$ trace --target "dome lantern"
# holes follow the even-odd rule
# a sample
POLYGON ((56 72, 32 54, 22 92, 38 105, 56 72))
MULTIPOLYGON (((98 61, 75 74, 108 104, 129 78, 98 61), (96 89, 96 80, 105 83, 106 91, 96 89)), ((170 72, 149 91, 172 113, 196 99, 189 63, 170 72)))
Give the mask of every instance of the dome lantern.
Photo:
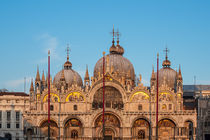
POLYGON ((169 51, 167 47, 166 46, 166 50, 163 50, 166 52, 166 56, 165 59, 162 64, 163 67, 170 67, 171 65, 171 63, 168 59, 168 53, 169 51))
POLYGON ((72 69, 72 64, 69 60, 69 48, 67 45, 67 60, 64 64, 64 69, 63 69, 55 75, 53 83, 56 87, 60 87, 60 86, 63 80, 64 81, 65 81, 69 87, 73 84, 75 84, 79 86, 83 86, 82 78, 81 77, 77 72, 72 69))

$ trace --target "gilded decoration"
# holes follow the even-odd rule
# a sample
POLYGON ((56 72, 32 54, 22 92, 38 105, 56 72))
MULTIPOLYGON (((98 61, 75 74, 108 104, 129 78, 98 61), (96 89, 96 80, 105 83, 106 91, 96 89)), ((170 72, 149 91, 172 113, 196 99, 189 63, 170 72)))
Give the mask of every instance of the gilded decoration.
POLYGON ((139 119, 135 121, 133 127, 149 127, 149 123, 145 120, 143 119, 139 119))
POLYGON ((163 92, 159 94, 159 101, 172 101, 172 97, 170 93, 164 92, 163 92))
MULTIPOLYGON (((50 102, 60 102, 60 99, 58 95, 54 93, 50 93, 50 102)), ((43 102, 47 102, 48 100, 48 95, 47 93, 44 97, 43 102)))
POLYGON ((82 123, 77 119, 71 119, 67 121, 65 125, 65 127, 81 127, 82 125, 82 123))
POLYGON ((68 95, 66 98, 66 102, 77 101, 75 102, 85 101, 85 99, 83 95, 81 93, 77 92, 73 92, 69 94, 68 95))
POLYGON ((133 101, 140 101, 144 100, 149 101, 150 97, 147 93, 143 92, 138 92, 134 93, 131 97, 130 101, 132 102, 133 101))
MULTIPOLYGON (((111 114, 105 114, 104 118, 105 122, 106 127, 107 126, 111 126, 120 127, 120 123, 117 117, 111 114)), ((95 123, 96 128, 97 127, 101 127, 103 123, 103 117, 101 114, 97 119, 95 123)))
POLYGON ((175 125, 171 120, 165 119, 160 121, 159 120, 158 126, 161 127, 175 127, 175 125))

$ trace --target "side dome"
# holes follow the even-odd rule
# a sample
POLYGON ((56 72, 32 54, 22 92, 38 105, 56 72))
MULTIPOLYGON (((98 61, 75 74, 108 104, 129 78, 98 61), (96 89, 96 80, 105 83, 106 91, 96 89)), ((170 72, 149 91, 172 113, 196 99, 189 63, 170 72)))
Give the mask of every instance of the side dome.
MULTIPOLYGON (((110 72, 108 73, 114 74, 115 77, 120 79, 123 77, 125 77, 125 79, 130 79, 134 84, 135 79, 135 75, 134 68, 132 64, 127 58, 123 57, 124 51, 123 47, 119 45, 119 40, 117 40, 117 44, 115 47, 114 41, 113 39, 112 44, 112 45, 109 50, 110 52, 110 54, 106 55, 105 58, 105 72, 110 72)), ((99 77, 99 73, 101 75, 103 72, 103 57, 99 59, 95 65, 94 70, 94 76, 95 78, 99 77)))
POLYGON ((163 68, 162 67, 159 71, 159 86, 160 86, 164 84, 165 84, 169 87, 173 89, 176 89, 177 79, 177 73, 174 69, 170 68, 171 64, 171 63, 168 59, 167 55, 166 53, 166 57, 162 64, 163 68))
POLYGON ((164 84, 165 83, 169 87, 173 89, 177 88, 176 87, 177 79, 177 72, 174 70, 168 67, 163 67, 163 68, 159 70, 159 84, 160 86, 164 84))
POLYGON ((56 74, 54 78, 53 83, 58 89, 64 81, 66 85, 67 83, 68 88, 69 87, 74 84, 76 84, 78 86, 83 86, 82 78, 81 77, 77 72, 72 69, 72 64, 69 60, 69 58, 67 55, 67 60, 64 65, 64 69, 60 71, 56 74))

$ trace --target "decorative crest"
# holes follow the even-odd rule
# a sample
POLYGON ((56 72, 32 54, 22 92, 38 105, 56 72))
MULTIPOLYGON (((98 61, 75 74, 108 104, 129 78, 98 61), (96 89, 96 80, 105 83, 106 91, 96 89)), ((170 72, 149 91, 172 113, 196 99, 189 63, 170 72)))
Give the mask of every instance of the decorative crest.
POLYGON ((117 43, 119 46, 119 38, 121 35, 121 33, 120 33, 118 28, 116 33, 117 39, 117 43))
POLYGON ((69 50, 70 52, 69 44, 67 44, 67 50, 66 48, 67 56, 67 61, 69 61, 69 50))
POLYGON ((114 23, 113 25, 113 29, 111 33, 113 38, 112 44, 113 43, 114 44, 115 43, 114 38, 115 40, 116 32, 114 30, 114 23))
POLYGON ((166 45, 166 49, 164 51, 166 54, 166 60, 168 60, 168 53, 169 51, 166 45))

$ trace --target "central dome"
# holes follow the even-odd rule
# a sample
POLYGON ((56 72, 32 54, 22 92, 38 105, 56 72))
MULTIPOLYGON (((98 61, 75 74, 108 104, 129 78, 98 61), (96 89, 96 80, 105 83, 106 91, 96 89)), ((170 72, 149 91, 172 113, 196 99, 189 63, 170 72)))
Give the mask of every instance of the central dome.
MULTIPOLYGON (((131 62, 127 59, 121 55, 117 54, 109 54, 105 56, 106 61, 105 62, 105 71, 108 72, 106 71, 112 72, 112 74, 116 72, 117 73, 117 77, 121 77, 124 76, 127 78, 132 79, 134 81, 135 78, 135 74, 133 66, 131 62)), ((100 59, 99 59, 95 66, 94 71, 94 77, 98 77, 98 75, 103 73, 103 58, 102 58, 100 59)))
MULTIPOLYGON (((105 58, 105 72, 110 72, 110 73, 115 75, 117 78, 122 79, 120 78, 125 77, 125 79, 131 79, 134 83, 135 79, 135 75, 134 68, 132 64, 127 58, 123 57, 124 51, 123 47, 119 45, 119 40, 117 40, 117 44, 115 47, 114 41, 113 39, 112 44, 112 45, 109 50, 110 52, 110 54, 106 55, 105 58)), ((96 77, 96 79, 99 75, 103 74, 103 57, 97 61, 97 62, 94 68, 94 77, 96 77)))

